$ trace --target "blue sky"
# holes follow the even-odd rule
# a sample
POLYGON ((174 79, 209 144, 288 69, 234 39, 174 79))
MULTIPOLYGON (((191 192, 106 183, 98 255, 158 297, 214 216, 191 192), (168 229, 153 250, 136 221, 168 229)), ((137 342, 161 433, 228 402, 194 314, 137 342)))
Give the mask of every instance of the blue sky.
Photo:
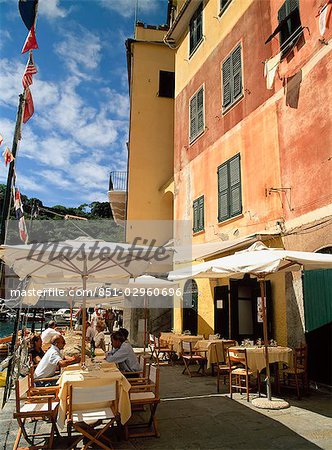
MULTIPOLYGON (((21 192, 31 197, 38 197, 48 206, 59 204, 74 206, 95 201, 106 201, 110 170, 126 170, 129 108, 125 46, 125 39, 133 36, 135 0, 39 0, 39 10, 36 33, 39 49, 34 51, 35 64, 38 70, 31 87, 36 114, 23 126, 22 138, 16 162, 17 182, 21 192)), ((0 132, 6 144, 11 147, 17 110, 18 96, 22 91, 22 77, 28 56, 20 53, 28 32, 19 15, 17 0, 0 0, 0 132)), ((162 24, 166 22, 167 0, 139 0, 137 19, 150 24, 162 24)), ((0 163, 0 183, 4 183, 7 176, 7 169, 0 163)))

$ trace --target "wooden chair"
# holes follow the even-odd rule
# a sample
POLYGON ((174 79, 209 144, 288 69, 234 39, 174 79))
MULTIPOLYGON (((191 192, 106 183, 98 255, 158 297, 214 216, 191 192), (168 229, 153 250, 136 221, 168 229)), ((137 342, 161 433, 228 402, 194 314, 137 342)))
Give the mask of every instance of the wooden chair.
MULTIPOLYGON (((247 361, 247 353, 245 348, 235 348, 237 349, 228 348, 227 353, 228 352, 229 378, 230 392, 230 396, 232 399, 233 389, 234 388, 242 393, 243 390, 246 390, 247 400, 249 403, 250 378, 254 373, 248 368, 247 361), (236 366, 236 368, 233 367, 236 366)), ((260 396, 260 387, 258 382, 258 390, 260 396)))
POLYGON ((205 375, 205 366, 207 362, 206 354, 207 350, 202 350, 196 351, 192 349, 192 342, 181 341, 181 356, 185 367, 182 372, 183 375, 186 371, 191 378, 193 374, 190 370, 190 364, 193 363, 200 365, 195 375, 201 375, 205 375), (200 374, 200 370, 202 373, 200 374))
MULTIPOLYGON (((228 341, 226 342, 222 342, 222 348, 223 356, 219 355, 218 346, 215 344, 210 344, 214 347, 213 351, 214 350, 216 361, 214 364, 217 370, 217 391, 219 394, 220 390, 220 379, 223 375, 224 380, 224 384, 226 384, 226 378, 229 377, 229 373, 228 352, 227 353, 228 348, 233 346, 236 345, 236 341, 228 341)), ((232 365, 232 369, 236 369, 236 365, 232 365)))
POLYGON ((160 363, 171 362, 172 364, 172 358, 174 354, 175 356, 175 352, 173 349, 173 345, 168 345, 155 336, 154 337, 154 352, 156 360, 157 365, 160 365, 160 363))
POLYGON ((87 442, 82 449, 86 450, 90 445, 96 445, 100 448, 108 450, 112 447, 110 440, 104 434, 117 422, 119 422, 118 409, 118 388, 117 383, 115 380, 114 383, 103 386, 99 386, 95 388, 70 386, 69 391, 68 407, 67 426, 68 434, 71 438, 72 428, 82 435, 80 439, 87 438, 87 442), (98 402, 108 404, 105 407, 93 408, 93 404, 98 402), (106 421, 106 424, 100 429, 94 428, 106 421), (82 410, 80 405, 85 404, 87 408, 82 410))
POLYGON ((24 378, 16 381, 15 383, 16 405, 16 409, 12 416, 18 421, 19 427, 13 450, 17 450, 22 434, 26 441, 30 446, 34 445, 34 437, 45 437, 44 434, 29 434, 25 426, 27 419, 42 420, 49 420, 52 425, 50 434, 46 435, 49 437, 48 448, 52 448, 55 433, 59 437, 59 433, 56 424, 56 420, 59 402, 54 400, 54 395, 39 395, 35 396, 29 393, 29 377, 25 376, 24 378), (23 405, 20 404, 24 401, 23 405))
POLYGON ((150 365, 150 372, 148 384, 132 386, 130 393, 130 399, 132 407, 132 411, 138 410, 142 410, 142 407, 147 406, 150 408, 150 416, 148 421, 144 423, 126 424, 125 429, 126 439, 133 437, 145 437, 152 436, 159 437, 159 434, 157 426, 156 411, 157 407, 160 402, 159 393, 159 388, 160 370, 158 366, 150 365), (142 428, 144 428, 139 431, 136 430, 142 428))
POLYGON ((150 365, 148 361, 150 360, 150 356, 148 355, 139 355, 139 358, 138 358, 141 369, 139 372, 125 372, 124 374, 125 376, 129 374, 130 374, 130 377, 128 377, 128 382, 129 380, 130 384, 146 383, 148 382, 149 370, 150 365))
POLYGON ((153 361, 155 354, 155 336, 153 334, 149 333, 149 337, 148 344, 150 351, 150 359, 152 359, 153 361))
POLYGON ((299 400, 301 399, 300 390, 300 382, 301 380, 303 392, 309 393, 309 385, 307 367, 307 346, 302 344, 301 346, 293 349, 293 366, 294 367, 290 368, 286 366, 281 370, 281 378, 284 386, 296 388, 297 396, 299 400))
MULTIPOLYGON (((35 385, 34 373, 35 367, 31 364, 28 375, 29 388, 28 392, 28 396, 47 395, 51 395, 55 398, 57 399, 58 398, 59 386, 47 386, 41 387, 43 386, 37 387, 35 385)), ((51 381, 58 380, 60 376, 55 376, 57 377, 47 378, 43 378, 37 380, 39 381, 46 382, 51 381)))

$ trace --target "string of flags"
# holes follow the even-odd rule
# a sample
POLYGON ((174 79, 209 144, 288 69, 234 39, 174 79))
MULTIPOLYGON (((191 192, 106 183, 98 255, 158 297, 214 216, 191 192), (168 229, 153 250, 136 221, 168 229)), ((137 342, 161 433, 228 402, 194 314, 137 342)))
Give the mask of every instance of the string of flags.
POLYGON ((25 101, 23 117, 23 123, 26 123, 31 118, 34 113, 34 105, 30 87, 33 82, 33 75, 37 74, 37 69, 34 63, 33 54, 32 50, 38 49, 38 45, 35 31, 38 6, 38 0, 19 0, 18 3, 19 11, 23 22, 28 30, 28 34, 22 49, 22 54, 23 54, 29 51, 29 57, 22 79, 22 83, 24 90, 25 101))

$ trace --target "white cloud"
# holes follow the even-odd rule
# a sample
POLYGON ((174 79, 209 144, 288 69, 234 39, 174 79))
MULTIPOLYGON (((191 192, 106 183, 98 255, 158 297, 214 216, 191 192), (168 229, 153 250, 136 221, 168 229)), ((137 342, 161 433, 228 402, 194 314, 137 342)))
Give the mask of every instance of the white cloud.
POLYGON ((74 32, 70 31, 62 31, 62 41, 54 47, 55 52, 65 63, 72 74, 84 78, 90 78, 86 73, 96 70, 101 60, 101 45, 99 37, 81 26, 74 32))
POLYGON ((45 186, 44 186, 34 177, 27 176, 23 175, 19 170, 18 172, 17 178, 18 180, 18 185, 20 189, 21 193, 25 194, 26 191, 45 192, 46 190, 45 186))
MULTIPOLYGON (((135 11, 135 6, 136 0, 101 0, 101 4, 106 8, 115 12, 126 18, 133 16, 135 11)), ((144 13, 153 12, 157 10, 160 5, 160 0, 139 0, 138 9, 138 13, 144 13)))
POLYGON ((105 94, 105 102, 107 109, 110 113, 114 114, 120 118, 124 118, 129 119, 129 97, 127 94, 123 94, 119 93, 114 90, 108 88, 104 90, 105 94))
POLYGON ((48 19, 52 20, 54 19, 58 19, 66 17, 70 10, 67 10, 61 7, 60 6, 60 0, 46 0, 39 2, 38 11, 38 12, 41 16, 45 16, 48 19))

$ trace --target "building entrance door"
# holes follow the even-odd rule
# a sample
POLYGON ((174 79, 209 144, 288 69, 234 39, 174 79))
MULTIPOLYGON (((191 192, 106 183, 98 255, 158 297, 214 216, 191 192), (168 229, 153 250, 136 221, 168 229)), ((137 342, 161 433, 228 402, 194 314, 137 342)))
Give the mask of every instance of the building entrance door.
POLYGON ((193 280, 188 280, 185 285, 184 289, 183 300, 183 328, 182 326, 183 331, 188 330, 190 331, 192 335, 196 335, 198 330, 198 292, 197 283, 193 280))

